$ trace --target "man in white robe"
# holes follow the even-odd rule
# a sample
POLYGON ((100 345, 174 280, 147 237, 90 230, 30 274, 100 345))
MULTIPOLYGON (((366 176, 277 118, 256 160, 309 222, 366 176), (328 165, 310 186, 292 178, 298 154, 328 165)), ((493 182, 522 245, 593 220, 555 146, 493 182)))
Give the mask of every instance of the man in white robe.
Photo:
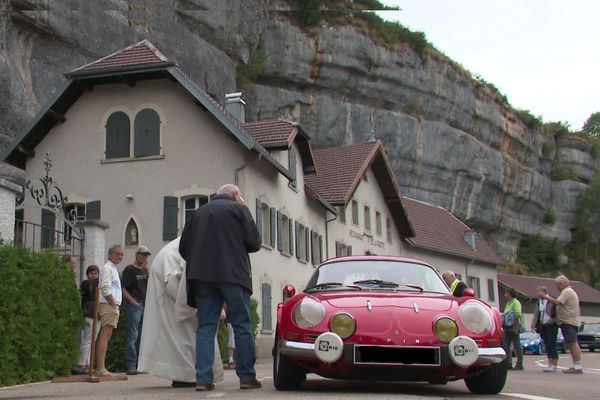
MULTIPOLYGON (((185 260, 180 256, 178 248, 180 238, 176 238, 161 249, 155 257, 150 269, 146 299, 138 365, 138 370, 157 376, 173 380, 172 387, 194 387, 196 380, 195 362, 196 332, 198 324, 196 309, 189 307, 187 303, 185 271, 185 260)), ((214 379, 217 383, 223 380, 223 366, 216 337, 215 339, 215 360, 213 366, 214 379)))

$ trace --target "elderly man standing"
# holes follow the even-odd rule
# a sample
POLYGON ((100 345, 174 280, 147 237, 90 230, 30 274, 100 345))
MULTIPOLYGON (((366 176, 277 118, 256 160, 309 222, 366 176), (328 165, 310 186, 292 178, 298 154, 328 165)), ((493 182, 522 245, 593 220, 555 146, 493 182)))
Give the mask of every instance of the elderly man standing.
POLYGON ((538 293, 539 297, 546 300, 551 303, 556 305, 556 316, 555 321, 560 328, 571 355, 573 363, 572 367, 563 371, 564 373, 573 374, 582 374, 583 370, 581 360, 581 351, 578 343, 577 334, 580 323, 580 313, 579 300, 578 296, 571 286, 568 277, 561 275, 555 278, 556 286, 560 293, 556 299, 546 293, 538 293))
POLYGON ((240 381, 240 389, 256 389, 263 385, 256 379, 255 364, 255 347, 250 314, 250 298, 252 291, 252 282, 250 262, 248 253, 258 251, 261 247, 261 238, 255 223, 242 197, 238 186, 227 184, 217 190, 216 194, 209 203, 199 208, 184 228, 178 251, 187 263, 188 302, 197 308, 199 324, 196 336, 196 391, 214 390, 213 373, 214 348, 213 342, 224 302, 228 304, 228 319, 234 328, 237 355, 236 372, 240 381))
POLYGON ((98 308, 98 314, 101 325, 99 336, 96 345, 96 375, 101 376, 110 376, 115 374, 108 371, 105 366, 105 360, 107 348, 114 329, 116 329, 119 318, 119 309, 122 299, 121 283, 117 267, 122 261, 124 255, 122 246, 118 245, 114 245, 109 248, 108 255, 108 260, 106 264, 100 268, 99 282, 100 292, 98 308))

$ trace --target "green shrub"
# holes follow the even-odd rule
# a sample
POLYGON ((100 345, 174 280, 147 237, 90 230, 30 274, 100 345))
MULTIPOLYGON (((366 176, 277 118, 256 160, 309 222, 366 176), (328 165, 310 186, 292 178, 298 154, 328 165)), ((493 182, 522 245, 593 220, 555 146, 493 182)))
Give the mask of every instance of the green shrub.
POLYGON ((556 213, 555 215, 554 211, 550 210, 544 215, 544 219, 543 221, 545 224, 552 225, 556 222, 556 213))
POLYGON ((543 123, 542 117, 533 115, 530 111, 521 109, 522 110, 516 110, 518 115, 519 115, 523 122, 531 129, 535 129, 541 127, 543 123))
POLYGON ((526 238, 521 241, 518 251, 517 263, 526 265, 529 271, 535 274, 542 274, 546 272, 553 272, 559 270, 559 258, 561 249, 557 239, 550 239, 538 235, 526 238))
POLYGON ((556 166, 553 171, 552 178, 552 180, 557 181, 570 180, 575 181, 579 181, 580 177, 576 172, 568 168, 561 166, 556 166))
MULTIPOLYGON (((224 363, 227 363, 228 357, 228 334, 226 324, 222 321, 219 325, 219 329, 217 335, 219 346, 220 352, 224 363)), ((256 338, 260 321, 258 310, 258 302, 255 298, 251 298, 250 308, 250 312, 252 323, 252 332, 254 337, 256 338)))
POLYGON ((45 380, 57 375, 68 375, 78 356, 76 336, 83 326, 83 318, 73 272, 66 267, 65 263, 50 252, 33 253, 23 247, 0 246, 0 270, 2 274, 0 281, 0 291, 2 298, 0 305, 0 386, 40 381, 45 380))
POLYGON ((556 146, 554 142, 545 142, 542 147, 542 152, 543 156, 547 158, 551 158, 556 148, 556 146))

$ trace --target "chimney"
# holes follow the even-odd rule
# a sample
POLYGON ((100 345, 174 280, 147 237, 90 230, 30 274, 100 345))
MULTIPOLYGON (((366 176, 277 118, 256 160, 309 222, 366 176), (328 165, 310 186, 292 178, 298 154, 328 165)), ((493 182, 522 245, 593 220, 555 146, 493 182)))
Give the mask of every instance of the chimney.
POLYGON ((470 232, 466 232, 464 238, 465 240, 473 250, 476 250, 476 233, 473 231, 468 231, 470 232))
POLYGON ((241 123, 245 123, 245 104, 246 104, 242 98, 242 92, 237 92, 233 93, 226 94, 226 110, 233 116, 241 123))

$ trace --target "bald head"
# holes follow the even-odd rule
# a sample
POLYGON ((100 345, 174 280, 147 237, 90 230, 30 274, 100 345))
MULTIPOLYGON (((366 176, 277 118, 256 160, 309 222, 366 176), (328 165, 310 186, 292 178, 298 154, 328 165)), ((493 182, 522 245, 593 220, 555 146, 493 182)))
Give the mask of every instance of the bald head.
POLYGON ((443 280, 450 286, 454 281, 456 278, 455 273, 452 271, 444 271, 442 275, 443 280))
POLYGON ((239 187, 233 184, 225 184, 218 189, 216 193, 218 195, 225 194, 229 196, 229 197, 239 203, 244 203, 239 187))

